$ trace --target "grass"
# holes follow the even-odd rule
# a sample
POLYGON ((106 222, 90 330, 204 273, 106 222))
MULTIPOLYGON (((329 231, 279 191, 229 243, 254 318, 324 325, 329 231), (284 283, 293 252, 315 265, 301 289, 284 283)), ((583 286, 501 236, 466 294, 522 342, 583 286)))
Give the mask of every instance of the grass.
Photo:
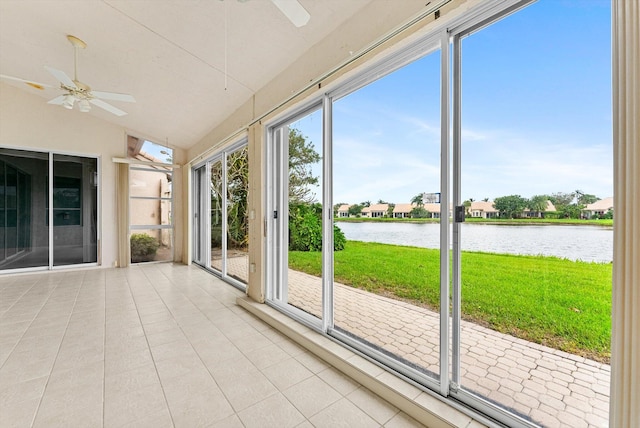
MULTIPOLYGON (((578 262, 552 257, 463 252, 462 261, 462 306, 463 318, 502 332, 530 341, 603 362, 609 362, 610 354, 611 307, 611 285, 612 265, 604 263, 578 262)), ((439 250, 353 241, 348 241, 345 251, 334 252, 335 281, 375 293, 408 301, 435 310, 439 310, 439 250)), ((321 252, 289 252, 289 268, 321 276, 321 252)))
MULTIPOLYGON (((466 218, 465 223, 477 223, 503 225, 537 225, 541 224, 556 225, 587 225, 592 226, 613 227, 613 219, 597 220, 571 219, 545 219, 541 218, 515 219, 502 219, 466 218)), ((404 223, 439 223, 440 219, 398 218, 340 218, 336 217, 334 220, 337 222, 357 222, 404 223)))

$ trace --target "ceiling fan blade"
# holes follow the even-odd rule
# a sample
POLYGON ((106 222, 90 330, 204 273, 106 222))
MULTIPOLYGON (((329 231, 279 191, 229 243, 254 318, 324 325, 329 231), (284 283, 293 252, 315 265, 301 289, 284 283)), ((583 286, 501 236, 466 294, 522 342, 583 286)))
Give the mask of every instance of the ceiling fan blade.
POLYGON ((310 18, 310 15, 304 7, 296 0, 271 0, 274 5, 297 27, 301 27, 307 24, 310 18))
POLYGON ((128 94, 113 93, 109 92, 95 91, 91 91, 91 93, 94 97, 102 99, 127 102, 135 103, 136 101, 134 97, 128 94))
POLYGON ((47 102, 49 104, 60 105, 64 102, 65 98, 68 95, 61 95, 47 102))
POLYGON ((76 85, 73 81, 67 74, 62 71, 46 66, 45 65, 45 69, 50 73, 58 80, 63 84, 68 87, 76 89, 76 85))
POLYGON ((127 113, 119 109, 114 106, 99 99, 90 99, 89 102, 117 116, 122 116, 127 114, 127 113))
POLYGON ((45 88, 51 88, 52 86, 50 85, 37 82, 23 79, 11 76, 5 75, 0 75, 0 78, 8 80, 11 80, 21 82, 26 84, 32 87, 37 89, 42 90, 45 88))

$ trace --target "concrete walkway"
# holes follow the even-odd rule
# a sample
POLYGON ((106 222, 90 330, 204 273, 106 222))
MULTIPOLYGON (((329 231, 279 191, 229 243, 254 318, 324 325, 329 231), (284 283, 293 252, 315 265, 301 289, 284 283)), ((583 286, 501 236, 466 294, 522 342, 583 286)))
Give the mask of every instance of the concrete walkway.
MULTIPOLYGON (((526 419, 546 427, 608 427, 610 366, 500 333, 463 320, 461 330, 461 387, 513 411, 526 419)), ((336 326, 433 373, 439 373, 439 314, 427 309, 336 283, 334 291, 335 299, 335 322, 336 326)), ((290 270, 289 275, 288 303, 316 316, 321 317, 321 280, 316 277, 290 270)), ((229 272, 248 272, 246 257, 229 258, 229 272)))

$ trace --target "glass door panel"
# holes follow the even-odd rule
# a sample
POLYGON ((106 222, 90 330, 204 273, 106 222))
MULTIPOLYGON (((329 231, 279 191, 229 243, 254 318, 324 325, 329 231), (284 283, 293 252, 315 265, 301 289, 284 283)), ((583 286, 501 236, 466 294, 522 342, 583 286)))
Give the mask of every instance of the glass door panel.
POLYGON ((48 172, 48 154, 18 150, 0 149, 0 270, 16 269, 45 266, 49 266, 49 236, 47 215, 48 211, 48 189, 49 185, 48 172))
POLYGON ((53 207, 53 244, 54 266, 88 263, 96 263, 97 257, 97 160, 93 159, 71 156, 54 154, 53 207))
POLYGON ((226 245, 226 275, 245 284, 248 282, 249 265, 248 260, 248 223, 247 200, 249 184, 248 177, 249 170, 248 165, 248 149, 246 146, 234 152, 227 154, 226 159, 227 168, 226 191, 227 240, 226 245))
POLYGON ((611 195, 611 155, 609 29, 608 6, 602 8, 602 18, 585 20, 582 5, 542 0, 470 34, 455 39, 454 47, 462 60, 458 67, 461 119, 458 128, 460 147, 455 203, 463 208, 467 220, 454 225, 454 315, 455 326, 453 380, 459 387, 455 395, 495 415, 510 426, 532 423, 548 426, 583 426, 602 420, 602 412, 589 403, 608 402, 608 393, 598 387, 598 378, 607 380, 610 335, 612 231, 583 225, 552 224, 548 219, 574 218, 581 222, 581 211, 592 197, 603 198, 611 195), (554 43, 540 43, 551 35, 567 34, 569 30, 571 38, 553 37, 554 43), (572 16, 571 22, 555 17, 572 16))
POLYGON ((432 380, 440 378, 440 345, 441 217, 447 223, 449 210, 440 207, 441 180, 440 53, 435 51, 334 102, 333 109, 333 207, 347 214, 336 216, 336 224, 346 237, 344 249, 334 252, 334 327, 337 332, 352 339, 357 345, 378 358, 386 358, 432 380), (393 218, 398 221, 384 221, 393 218))
POLYGON ((277 196, 273 216, 278 238, 277 247, 280 260, 278 260, 279 276, 276 281, 274 299, 280 303, 300 311, 306 316, 322 319, 322 252, 323 248, 322 221, 324 209, 322 202, 322 111, 316 109, 275 130, 274 145, 276 161, 279 166, 276 179, 277 196))
POLYGON ((208 267, 207 258, 207 249, 208 245, 204 245, 207 239, 208 234, 206 230, 208 222, 207 218, 205 205, 208 186, 206 180, 206 165, 193 170, 193 259, 193 261, 205 267, 208 267))
POLYGON ((223 232, 224 220, 223 205, 225 201, 224 196, 224 173, 222 159, 218 159, 211 162, 210 171, 210 227, 210 234, 211 240, 210 244, 211 258, 211 267, 221 273, 223 268, 223 232))

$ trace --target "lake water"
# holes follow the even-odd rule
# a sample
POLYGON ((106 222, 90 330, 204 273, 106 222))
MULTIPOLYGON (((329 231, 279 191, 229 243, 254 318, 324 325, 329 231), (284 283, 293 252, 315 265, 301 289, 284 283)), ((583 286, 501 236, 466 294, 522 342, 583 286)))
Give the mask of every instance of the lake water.
MULTIPOLYGON (((483 224, 463 224, 461 234, 462 250, 529 255, 547 255, 576 260, 602 262, 611 262, 613 255, 613 229, 593 226, 549 225, 514 226, 483 224)), ((414 246, 428 248, 439 248, 439 224, 385 223, 361 222, 363 223, 337 222, 347 239, 352 240, 414 246)))

